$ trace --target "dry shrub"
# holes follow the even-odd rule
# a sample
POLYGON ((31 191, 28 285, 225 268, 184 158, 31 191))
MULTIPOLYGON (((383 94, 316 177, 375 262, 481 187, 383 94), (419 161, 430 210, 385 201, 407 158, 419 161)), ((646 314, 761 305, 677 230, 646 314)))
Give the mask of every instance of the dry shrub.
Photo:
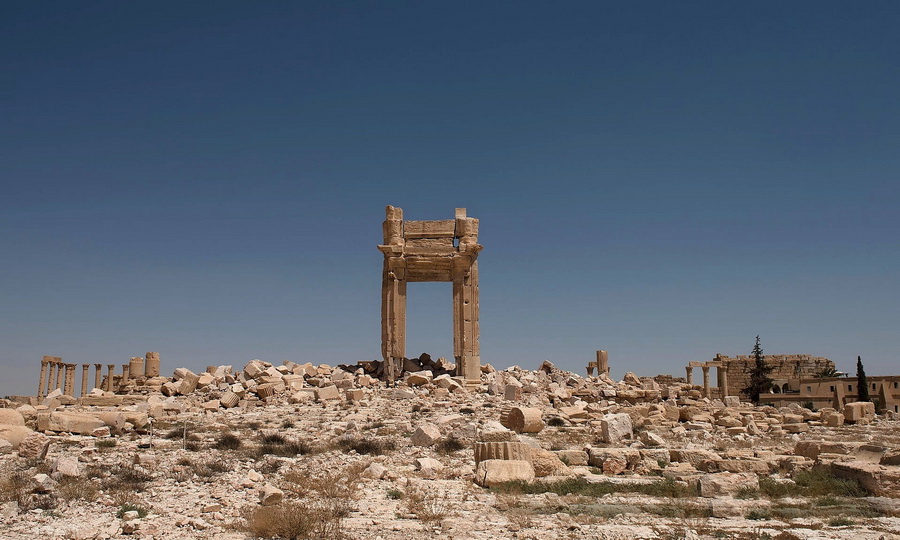
POLYGON ((213 446, 213 448, 220 450, 236 450, 240 448, 242 443, 241 439, 233 433, 227 432, 219 436, 213 446))
POLYGON ((440 440, 435 447, 437 452, 443 455, 448 455, 465 449, 469 446, 462 441, 455 437, 453 436, 440 440))
POLYGON ((366 437, 350 436, 345 436, 336 440, 336 447, 345 452, 354 451, 358 454, 363 455, 381 455, 393 450, 396 448, 396 443, 390 439, 383 439, 366 437))
POLYGON ((58 490, 58 494, 60 498, 70 501, 77 500, 92 502, 98 498, 99 492, 99 486, 94 482, 89 479, 81 477, 64 477, 60 479, 58 490))
POLYGON ((256 537, 265 538, 277 538, 297 540, 344 539, 341 522, 342 516, 341 511, 332 504, 326 503, 303 504, 299 503, 286 503, 281 505, 256 507, 245 511, 244 516, 247 522, 247 530, 256 537))
POLYGON ((405 499, 407 510, 414 515, 420 520, 426 522, 440 521, 446 517, 448 513, 448 507, 446 501, 446 493, 437 491, 418 485, 412 485, 406 491, 406 495, 405 499))

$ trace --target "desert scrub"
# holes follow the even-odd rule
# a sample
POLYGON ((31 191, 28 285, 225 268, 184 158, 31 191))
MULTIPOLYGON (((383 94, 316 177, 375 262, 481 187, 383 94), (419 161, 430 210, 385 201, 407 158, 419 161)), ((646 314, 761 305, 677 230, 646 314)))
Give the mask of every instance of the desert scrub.
POLYGON ((397 500, 404 498, 404 492, 398 489, 393 488, 386 490, 386 495, 388 499, 397 500))
POLYGON ((453 436, 441 440, 436 444, 435 449, 437 452, 443 455, 448 455, 465 449, 468 445, 453 436))
POLYGON ((123 518, 125 513, 128 512, 133 511, 137 512, 139 517, 143 518, 147 516, 149 512, 149 510, 143 506, 129 502, 125 502, 119 506, 116 516, 119 518, 123 518))
POLYGON ((247 523, 247 531, 259 538, 279 538, 297 540, 343 539, 341 511, 328 503, 287 503, 274 506, 250 507, 244 511, 244 517, 247 523))
POLYGON ((345 436, 335 440, 335 446, 343 452, 347 452, 354 451, 358 454, 365 455, 381 455, 393 450, 396 448, 396 443, 390 439, 368 437, 354 436, 345 436))
POLYGON ((70 501, 75 500, 80 500, 90 502, 97 500, 99 493, 99 485, 88 478, 80 477, 62 477, 59 482, 57 492, 60 498, 70 501))
POLYGON ((219 450, 238 450, 242 445, 242 441, 238 436, 229 432, 227 432, 222 434, 218 437, 212 447, 219 450))
POLYGON ((117 442, 116 439, 108 438, 110 439, 99 439, 95 441, 95 447, 102 452, 111 450, 117 446, 117 442))
POLYGON ((405 499, 407 511, 423 522, 433 522, 443 520, 448 514, 448 510, 446 493, 438 492, 423 486, 415 485, 407 489, 405 499))

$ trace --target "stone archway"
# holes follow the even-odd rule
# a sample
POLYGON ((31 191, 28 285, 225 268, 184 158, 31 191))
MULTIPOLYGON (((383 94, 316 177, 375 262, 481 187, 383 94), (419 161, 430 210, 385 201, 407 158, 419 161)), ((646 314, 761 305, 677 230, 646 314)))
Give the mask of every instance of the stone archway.
POLYGON ((480 381, 479 314, 478 275, 477 256, 483 247, 477 241, 479 219, 467 217, 465 208, 457 208, 454 220, 404 221, 402 209, 387 205, 383 228, 384 244, 377 247, 384 255, 382 290, 382 352, 387 380, 394 381, 401 371, 406 345, 406 306, 407 284, 411 282, 452 282, 453 328, 454 353, 457 374, 472 382, 480 381))

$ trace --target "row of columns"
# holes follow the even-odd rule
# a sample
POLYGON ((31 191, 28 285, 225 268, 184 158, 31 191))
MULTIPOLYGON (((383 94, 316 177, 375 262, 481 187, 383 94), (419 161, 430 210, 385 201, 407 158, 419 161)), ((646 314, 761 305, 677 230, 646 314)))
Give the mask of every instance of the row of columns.
MULTIPOLYGON (((710 392, 711 388, 710 383, 710 375, 709 373, 710 367, 717 367, 718 385, 721 390, 722 398, 726 397, 728 394, 728 388, 727 367, 723 366, 711 366, 701 365, 703 376, 703 397, 710 397, 710 392)), ((686 379, 688 384, 693 386, 693 366, 685 366, 686 372, 686 379)))
MULTIPOLYGON (((47 395, 54 389, 60 389, 64 395, 74 396, 75 377, 78 364, 70 363, 64 363, 60 357, 44 356, 41 361, 39 386, 37 395, 39 398, 47 395)), ((151 377, 159 376, 159 354, 154 352, 148 352, 146 358, 132 357, 130 363, 122 365, 121 385, 127 383, 133 373, 136 378, 140 376, 151 377)), ((90 364, 82 364, 81 397, 88 393, 90 364)), ((107 375, 105 385, 102 389, 106 391, 113 391, 113 383, 116 364, 107 364, 107 375)), ((103 364, 95 363, 94 388, 101 388, 103 364)))

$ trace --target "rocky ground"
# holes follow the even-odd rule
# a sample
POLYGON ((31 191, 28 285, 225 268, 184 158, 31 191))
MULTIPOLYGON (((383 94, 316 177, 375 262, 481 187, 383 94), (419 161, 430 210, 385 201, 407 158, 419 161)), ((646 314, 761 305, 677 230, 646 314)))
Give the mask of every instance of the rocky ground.
POLYGON ((246 538, 253 537, 395 539, 427 538, 472 539, 654 538, 663 539, 899 539, 900 535, 900 421, 874 415, 866 404, 847 406, 844 411, 764 408, 700 398, 697 389, 681 385, 664 386, 630 375, 618 382, 602 377, 584 378, 546 364, 536 371, 485 367, 481 385, 470 387, 434 368, 408 372, 397 386, 388 386, 359 369, 291 364, 250 363, 237 373, 222 365, 197 376, 185 370, 157 385, 132 384, 130 396, 98 391, 80 400, 54 395, 30 405, 8 400, 0 410, 0 535, 4 538, 246 538))

